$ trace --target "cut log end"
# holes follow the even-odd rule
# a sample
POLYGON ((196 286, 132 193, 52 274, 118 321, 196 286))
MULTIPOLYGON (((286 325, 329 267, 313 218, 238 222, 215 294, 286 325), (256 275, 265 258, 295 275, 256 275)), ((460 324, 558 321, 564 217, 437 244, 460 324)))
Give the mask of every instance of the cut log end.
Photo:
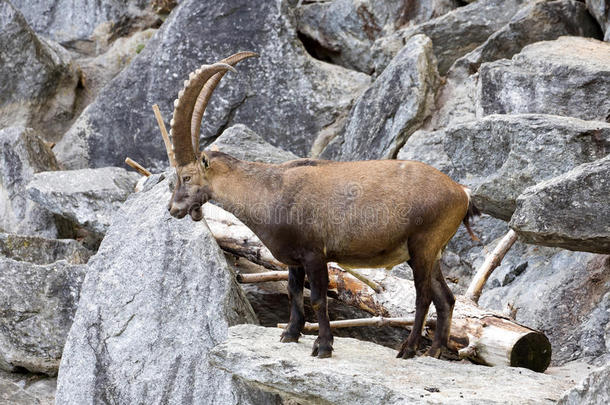
POLYGON ((546 336, 539 332, 531 332, 521 337, 512 348, 510 359, 510 365, 514 367, 522 367, 530 369, 537 372, 544 372, 550 364, 552 351, 550 342, 546 336))

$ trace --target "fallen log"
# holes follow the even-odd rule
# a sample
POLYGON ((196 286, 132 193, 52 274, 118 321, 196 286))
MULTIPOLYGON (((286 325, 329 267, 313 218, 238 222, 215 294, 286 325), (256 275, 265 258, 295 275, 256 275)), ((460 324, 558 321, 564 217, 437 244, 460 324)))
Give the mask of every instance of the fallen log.
MULTIPOLYGON (((465 297, 457 297, 452 323, 450 339, 453 347, 474 362, 494 366, 512 366, 523 367, 542 372, 549 366, 551 355, 551 345, 543 333, 524 326, 500 314, 481 309, 471 300, 465 297)), ((412 281, 396 277, 381 269, 359 269, 357 272, 380 286, 380 293, 376 293, 373 289, 336 265, 329 265, 329 289, 335 290, 337 299, 350 305, 360 308, 377 317, 407 319, 412 316, 415 306, 415 290, 412 281)), ((253 233, 233 216, 218 207, 207 204, 204 207, 204 215, 211 230, 222 248, 238 256, 243 257, 271 270, 283 270, 287 280, 286 266, 275 259, 268 250, 253 233)), ((433 334, 435 325, 434 318, 427 320, 428 333, 433 334)))

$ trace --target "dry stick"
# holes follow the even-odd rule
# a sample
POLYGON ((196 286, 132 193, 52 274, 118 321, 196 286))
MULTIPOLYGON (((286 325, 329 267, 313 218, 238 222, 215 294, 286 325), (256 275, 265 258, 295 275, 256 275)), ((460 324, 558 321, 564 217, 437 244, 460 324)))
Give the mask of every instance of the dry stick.
POLYGON ((514 230, 511 229, 501 240, 489 256, 487 256, 484 262, 477 271, 465 295, 477 304, 482 290, 487 280, 495 269, 497 267, 501 264, 502 260, 517 239, 517 235, 514 230))
POLYGON ((144 176, 149 177, 152 173, 138 163, 132 160, 132 159, 128 157, 125 159, 125 163, 133 168, 137 171, 144 176))
POLYGON ((162 117, 159 108, 157 104, 154 104, 152 107, 159 127, 165 144, 168 155, 169 162, 171 167, 175 167, 175 157, 173 152, 173 148, 162 117))
MULTIPOLYGON (((412 326, 414 322, 414 318, 396 317, 397 318, 379 317, 373 317, 369 318, 351 319, 347 320, 331 321, 330 324, 331 329, 354 327, 374 326, 378 327, 387 326, 394 326, 399 327, 412 326)), ((319 324, 306 322, 304 327, 304 331, 309 332, 317 331, 319 328, 319 324)), ((276 327, 286 329, 287 323, 278 323, 276 327)), ((428 320, 427 325, 435 324, 435 320, 428 320)))
POLYGON ((288 271, 271 271, 269 272, 258 273, 238 274, 237 277, 237 281, 241 283, 255 283, 271 281, 277 281, 288 280, 288 271))

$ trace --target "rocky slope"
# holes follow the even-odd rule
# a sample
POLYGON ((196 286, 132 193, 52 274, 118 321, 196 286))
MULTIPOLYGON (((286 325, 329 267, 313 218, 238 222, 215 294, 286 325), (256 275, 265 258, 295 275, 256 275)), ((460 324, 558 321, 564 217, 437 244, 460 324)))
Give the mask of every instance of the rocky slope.
MULTIPOLYGON (((610 69, 609 0, 500 0, 401 2, 390 0, 266 1, 132 0, 126 1, 0 0, 0 275, 0 402, 18 403, 84 403, 366 403, 406 401, 428 403, 515 402, 607 403, 607 364, 610 360, 610 69), (196 67, 245 49, 260 53, 224 77, 211 102, 200 134, 202 142, 243 159, 276 163, 307 156, 347 160, 390 158, 422 160, 472 188, 474 201, 485 214, 473 225, 482 242, 472 242, 462 227, 443 253, 442 268, 452 290, 462 293, 485 256, 511 227, 520 238, 487 283, 479 302, 483 307, 503 312, 549 336, 553 350, 552 365, 568 368, 580 376, 568 378, 513 369, 491 369, 462 362, 393 359, 395 346, 407 332, 396 327, 343 332, 367 342, 337 338, 337 357, 314 363, 303 348, 311 346, 309 336, 293 347, 277 346, 278 330, 236 323, 272 325, 288 319, 284 282, 243 287, 235 282, 235 272, 257 271, 254 264, 223 254, 205 224, 171 218, 165 209, 174 180, 150 105, 159 104, 167 124, 183 79, 196 67), (156 173, 145 181, 125 168, 123 162, 128 155, 156 173), (593 369, 605 365, 588 376, 574 361, 593 369)), ((333 299, 331 318, 363 316, 363 312, 333 299)), ((409 279, 410 269, 405 264, 391 273, 409 279)), ((400 299, 400 294, 386 291, 384 299, 400 299)))

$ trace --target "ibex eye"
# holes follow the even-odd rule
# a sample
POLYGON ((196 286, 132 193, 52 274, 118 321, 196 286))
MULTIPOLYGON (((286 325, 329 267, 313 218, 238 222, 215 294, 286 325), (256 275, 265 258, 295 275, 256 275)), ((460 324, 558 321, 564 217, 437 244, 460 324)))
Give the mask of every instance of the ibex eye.
POLYGON ((183 176, 182 178, 183 182, 189 182, 191 178, 190 176, 183 176))

